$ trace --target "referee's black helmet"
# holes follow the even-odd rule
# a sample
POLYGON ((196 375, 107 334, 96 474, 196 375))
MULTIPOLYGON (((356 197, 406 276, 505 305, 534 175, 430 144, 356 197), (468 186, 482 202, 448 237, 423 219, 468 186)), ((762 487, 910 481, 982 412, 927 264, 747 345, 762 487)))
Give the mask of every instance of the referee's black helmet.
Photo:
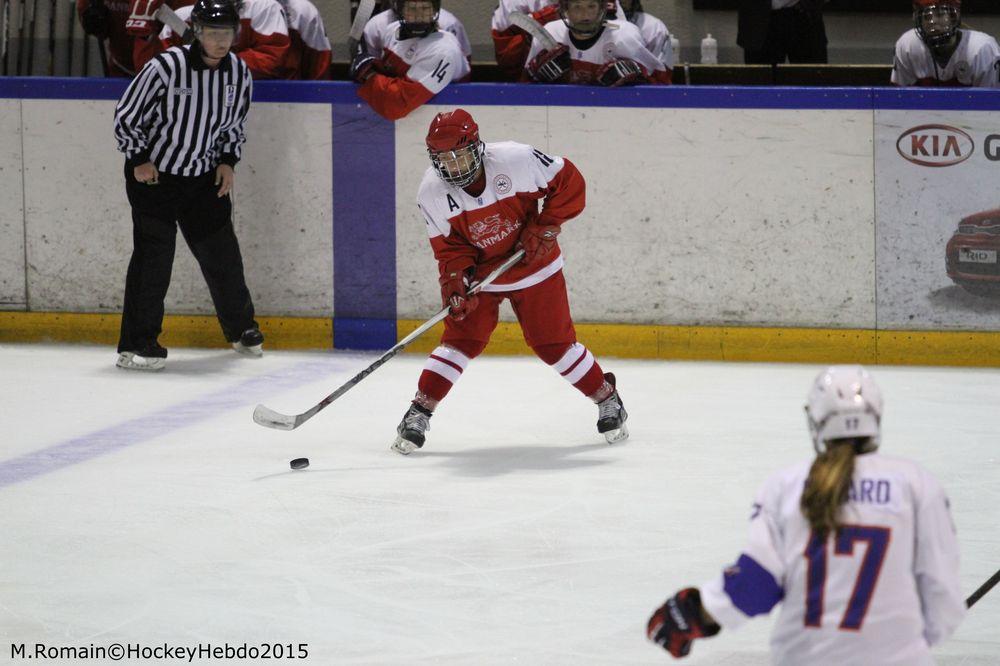
POLYGON ((192 10, 191 16, 196 35, 202 27, 222 28, 230 28, 237 32, 240 26, 239 3, 232 0, 197 0, 192 10))

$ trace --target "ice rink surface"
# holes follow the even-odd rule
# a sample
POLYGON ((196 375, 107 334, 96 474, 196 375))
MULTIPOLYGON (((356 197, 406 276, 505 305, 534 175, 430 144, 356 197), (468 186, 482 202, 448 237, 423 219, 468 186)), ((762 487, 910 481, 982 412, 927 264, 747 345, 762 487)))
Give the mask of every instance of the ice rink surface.
MULTIPOLYGON (((605 370, 615 372, 630 418, 631 440, 609 447, 595 431, 596 408, 539 361, 529 358, 478 358, 434 416, 426 448, 407 458, 388 450, 424 362, 422 354, 396 358, 295 432, 268 431, 250 421, 256 402, 290 414, 305 410, 376 358, 364 354, 269 352, 259 361, 221 350, 172 350, 164 373, 146 374, 116 370, 111 347, 0 345, 0 401, 3 425, 0 478, 0 663, 10 659, 8 641, 47 645, 308 643, 309 660, 313 664, 663 664, 671 658, 644 639, 645 622, 652 610, 679 587, 700 584, 738 556, 754 492, 771 471, 812 455, 801 404, 819 366, 602 360, 605 370), (289 459, 309 456, 309 470, 291 471, 289 459)), ((873 367, 886 399, 882 452, 914 458, 935 473, 949 492, 961 543, 963 591, 970 593, 1000 566, 1000 370, 873 367)), ((974 606, 955 636, 935 651, 940 664, 1000 664, 1000 588, 974 606)), ((769 619, 761 619, 738 631, 696 643, 687 664, 768 664, 769 619)))

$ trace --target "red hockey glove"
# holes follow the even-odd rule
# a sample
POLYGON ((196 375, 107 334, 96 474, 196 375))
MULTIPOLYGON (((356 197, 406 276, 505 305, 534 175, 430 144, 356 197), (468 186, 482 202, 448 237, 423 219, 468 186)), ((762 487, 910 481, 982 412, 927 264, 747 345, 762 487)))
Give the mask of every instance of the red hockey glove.
POLYGON ((475 310, 478 305, 478 296, 473 294, 470 298, 467 292, 469 279, 467 271, 453 271, 440 276, 439 283, 441 287, 442 304, 450 307, 450 315, 457 321, 461 321, 475 310))
POLYGON ((606 64, 598 73, 597 80, 602 86, 611 87, 640 84, 648 81, 645 69, 633 60, 621 59, 606 64))
POLYGON ((697 638, 715 636, 722 628, 706 614, 701 603, 700 594, 697 588, 686 588, 667 600, 650 618, 647 625, 647 635, 650 640, 658 644, 676 658, 686 656, 690 651, 693 640, 697 638))
POLYGON ((544 50, 538 53, 527 66, 528 73, 535 81, 545 83, 554 83, 562 80, 569 71, 571 66, 568 48, 564 45, 560 45, 556 48, 551 50, 544 50))
POLYGON ((559 10, 559 3, 557 2, 540 9, 530 14, 537 22, 543 25, 561 18, 559 10))
POLYGON ((521 247, 526 251, 522 262, 526 267, 538 266, 556 246, 560 229, 559 225, 541 225, 533 222, 526 225, 522 231, 519 238, 521 247))
POLYGON ((132 0, 131 7, 131 15, 126 21, 125 27, 127 32, 133 36, 146 38, 159 32, 159 23, 155 17, 155 13, 163 3, 163 0, 132 0))

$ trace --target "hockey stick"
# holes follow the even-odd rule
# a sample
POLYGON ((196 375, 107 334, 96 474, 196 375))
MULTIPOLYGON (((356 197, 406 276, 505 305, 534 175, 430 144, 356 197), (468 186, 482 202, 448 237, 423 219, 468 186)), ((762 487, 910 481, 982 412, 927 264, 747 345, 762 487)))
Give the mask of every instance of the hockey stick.
POLYGON ((108 60, 104 40, 94 34, 93 36, 96 42, 103 73, 103 77, 107 78, 109 75, 108 60))
POLYGON ((519 12, 515 12, 510 15, 510 20, 511 24, 519 28, 531 36, 533 40, 537 41, 543 50, 550 51, 558 47, 558 44, 552 36, 539 22, 529 15, 519 12))
POLYGON ((53 76, 54 72, 56 56, 56 39, 55 34, 56 30, 57 0, 50 0, 48 30, 48 46, 49 60, 47 70, 47 76, 53 76))
POLYGON ((348 38, 348 57, 353 59, 362 40, 365 26, 372 16, 375 9, 376 0, 361 0, 354 15, 352 24, 348 38))
POLYGON ((971 608, 975 603, 1000 582, 1000 570, 995 573, 974 592, 967 598, 966 603, 967 608, 971 608))
POLYGON ((355 14, 349 34, 349 38, 358 42, 362 38, 365 26, 370 19, 375 9, 375 0, 361 0, 361 1, 355 14))
MULTIPOLYGON (((163 3, 156 11, 154 15, 155 18, 169 27, 175 34, 179 36, 183 44, 189 44, 193 42, 194 36, 192 28, 185 23, 172 9, 163 3)), ((156 38, 155 34, 152 38, 156 38)))
MULTIPOLYGON (((287 415, 279 413, 261 404, 257 405, 253 414, 253 419, 258 425, 281 430, 294 430, 344 394, 396 355, 412 342, 442 320, 448 315, 450 308, 446 306, 430 319, 411 333, 367 367, 307 411, 296 415, 287 415)), ((518 251, 478 283, 469 288, 469 295, 478 293, 521 260, 524 255, 523 249, 518 251)))
POLYGON ((34 60, 35 28, 36 22, 37 4, 39 0, 31 0, 31 9, 30 18, 28 22, 28 47, 26 69, 25 75, 31 76, 32 74, 34 60))
POLYGON ((16 66, 14 75, 18 76, 23 74, 24 51, 25 33, 25 20, 26 4, 27 0, 17 0, 18 4, 18 42, 16 66))
POLYGON ((10 39, 10 8, 11 0, 0 0, 2 4, 2 12, 0 12, 0 23, 2 23, 2 33, 0 33, 0 53, 2 53, 2 69, 0 69, 0 75, 6 76, 8 73, 8 47, 10 39))
MULTIPOLYGON (((94 34, 93 36, 97 44, 99 56, 101 64, 103 76, 105 78, 109 77, 108 57, 106 49, 105 38, 94 34)), ((101 7, 105 6, 104 0, 91 0, 91 3, 96 6, 101 7)), ((86 31, 85 30, 84 36, 85 48, 89 48, 89 44, 86 31)))
POLYGON ((76 4, 75 0, 70 0, 70 9, 68 29, 67 48, 67 65, 66 76, 73 76, 74 47, 75 39, 75 26, 77 22, 76 8, 76 4))

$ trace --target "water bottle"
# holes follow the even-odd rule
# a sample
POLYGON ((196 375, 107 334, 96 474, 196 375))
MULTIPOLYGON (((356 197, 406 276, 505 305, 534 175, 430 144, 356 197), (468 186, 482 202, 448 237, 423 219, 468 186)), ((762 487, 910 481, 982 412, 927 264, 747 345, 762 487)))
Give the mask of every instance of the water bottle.
POLYGON ((708 33, 706 37, 701 41, 701 64, 718 64, 718 42, 708 33))
POLYGON ((671 34, 669 38, 674 59, 675 62, 679 61, 679 52, 680 44, 678 39, 675 35, 671 34))

